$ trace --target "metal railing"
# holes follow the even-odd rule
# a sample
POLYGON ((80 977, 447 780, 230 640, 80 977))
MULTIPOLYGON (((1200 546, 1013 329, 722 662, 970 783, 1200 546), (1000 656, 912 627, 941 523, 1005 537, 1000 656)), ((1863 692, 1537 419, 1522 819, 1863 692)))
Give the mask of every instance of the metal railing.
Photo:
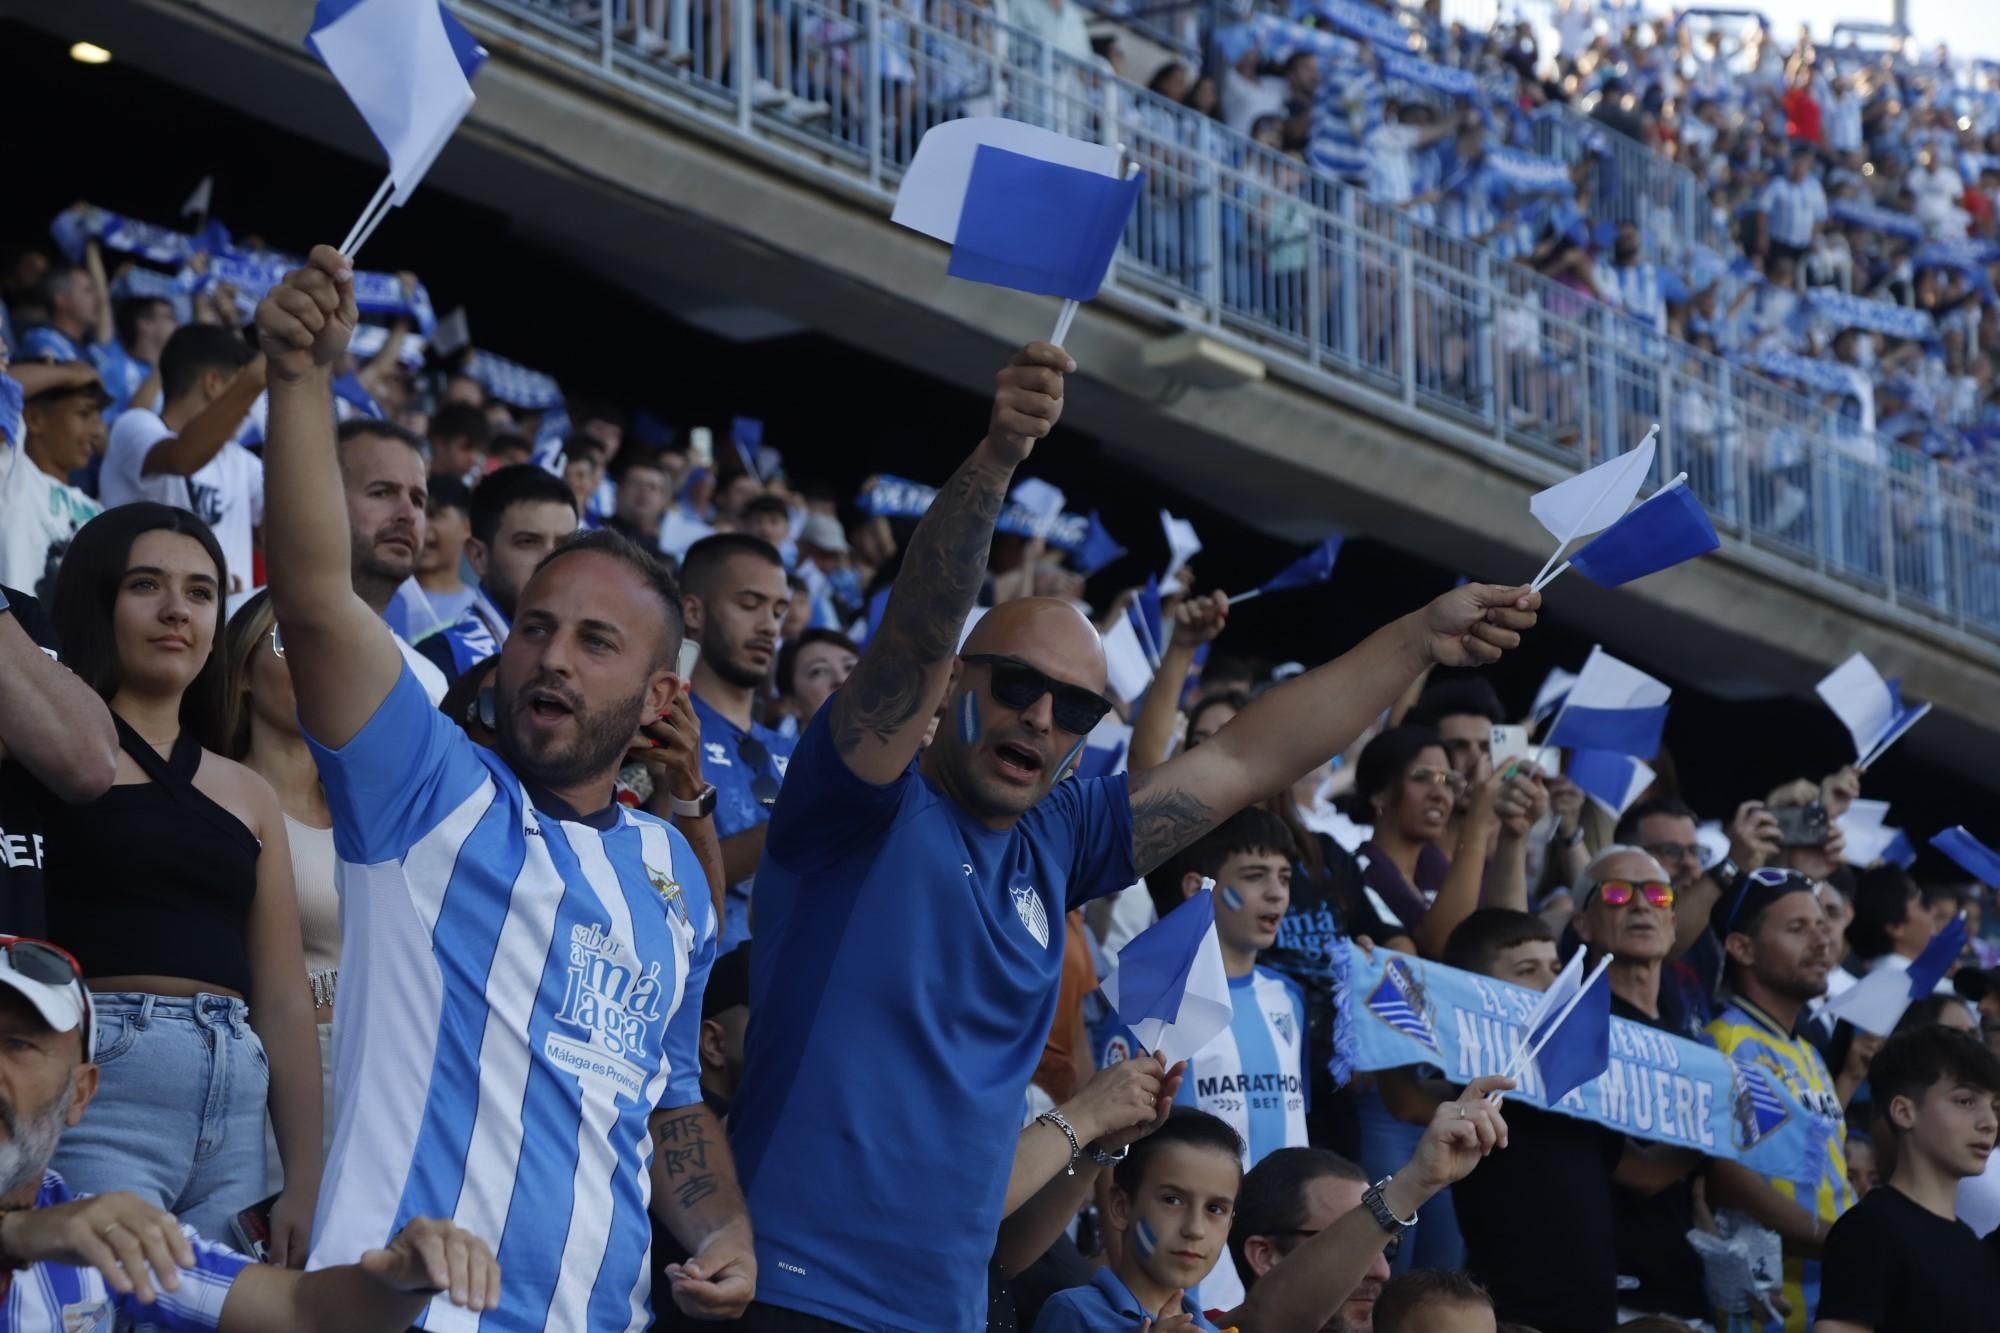
POLYGON ((1655 482, 1683 472, 1720 527, 1802 568, 1941 625, 2000 642, 2000 489, 1859 433, 1834 410, 1675 340, 1575 290, 1412 218, 1214 121, 1117 79, 1098 62, 1071 57, 970 0, 646 0, 583 11, 567 0, 447 0, 454 9, 532 52, 783 154, 787 163, 888 200, 925 129, 968 114, 1002 114, 1093 141, 1121 144, 1146 170, 1145 186, 1106 288, 1162 319, 1243 343, 1301 380, 1358 383, 1410 410, 1455 423, 1457 438, 1581 469, 1662 428, 1655 482))

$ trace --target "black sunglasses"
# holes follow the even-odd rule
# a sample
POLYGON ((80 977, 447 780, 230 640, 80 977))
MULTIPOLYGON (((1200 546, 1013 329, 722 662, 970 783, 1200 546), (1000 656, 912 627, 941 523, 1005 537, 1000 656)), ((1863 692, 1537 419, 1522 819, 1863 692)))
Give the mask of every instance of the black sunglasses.
POLYGON ((94 1017, 89 988, 84 984, 81 966, 70 952, 54 944, 25 937, 0 935, 0 953, 4 953, 13 969, 22 975, 45 985, 65 987, 74 983, 82 996, 82 1035, 84 1058, 90 1060, 94 1045, 94 1017))
POLYGON ((1055 726, 1072 735, 1081 736, 1089 734, 1112 708, 1111 702, 1100 694, 1077 686, 1053 680, 1035 667, 1010 657, 983 654, 963 657, 965 663, 988 666, 990 675, 989 689, 994 701, 1009 709, 1021 712, 1031 707, 1045 695, 1052 697, 1052 715, 1055 726))
POLYGON ((766 746, 748 734, 738 738, 738 754, 753 773, 751 792, 754 799, 764 806, 774 805, 781 789, 780 782, 770 773, 771 757, 766 746))

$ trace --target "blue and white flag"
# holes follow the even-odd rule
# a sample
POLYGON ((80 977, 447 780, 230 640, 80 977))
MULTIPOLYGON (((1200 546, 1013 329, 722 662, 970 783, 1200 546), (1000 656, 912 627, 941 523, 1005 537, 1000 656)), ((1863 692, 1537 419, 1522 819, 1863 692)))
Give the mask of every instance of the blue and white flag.
POLYGON ((1084 142, 1022 122, 993 117, 971 117, 943 122, 925 133, 899 189, 891 220, 953 246, 948 271, 955 277, 1030 292, 1086 301, 1095 296, 1138 199, 1139 175, 1126 176, 1118 148, 1084 142))
POLYGON ((1718 548, 1719 539, 1699 500, 1686 486, 1684 473, 1602 531, 1570 557, 1572 567, 1601 587, 1614 588, 1666 569, 1718 548))
POLYGON ((1075 764, 1075 776, 1082 780, 1108 776, 1124 771, 1133 729, 1131 725, 1121 722, 1115 713, 1106 715, 1086 738, 1075 764))
POLYGON ((1194 1055, 1230 1024, 1233 1011, 1215 924, 1212 885, 1195 894, 1124 946, 1099 987, 1123 1026, 1130 1028, 1144 1050, 1158 1053, 1167 1068, 1194 1055))
POLYGON ((1084 536, 1074 553, 1078 570, 1088 578, 1127 554, 1127 549, 1118 543, 1102 524, 1098 511, 1092 510, 1087 517, 1087 525, 1084 536))
MULTIPOLYGON (((1808 1115, 1772 1075, 1751 1062, 1734 1063, 1712 1047, 1612 1016, 1608 1026, 1608 1058, 1601 1072, 1558 1098, 1547 1097, 1539 1061, 1527 1068, 1508 1098, 1646 1140, 1693 1149, 1703 1155, 1737 1161, 1765 1176, 1816 1179, 1824 1149, 1808 1115)), ((1331 952, 1336 1008, 1332 1075, 1342 1085, 1355 1072, 1433 1064, 1454 1085, 1503 1072, 1519 1051, 1543 996, 1531 990, 1380 948, 1371 957, 1343 940, 1331 952)))
POLYGON ((1344 539, 1340 533, 1328 537, 1317 547, 1279 572, 1255 590, 1258 595, 1325 582, 1331 577, 1344 539))
POLYGON ((1569 756, 1565 776, 1606 812, 1615 823, 1653 782, 1655 772, 1642 761, 1631 756, 1608 751, 1576 750, 1569 756))
POLYGON ((1930 710, 1931 705, 1905 706, 1901 699, 1899 680, 1885 680, 1862 653, 1857 652, 1816 684, 1816 692, 1847 728, 1856 748, 1857 766, 1865 770, 1930 710))
POLYGON ((1932 846, 1943 853, 1975 880, 1990 887, 2000 887, 2000 854, 1982 843, 1961 826, 1953 826, 1934 835, 1930 841, 1932 846))
POLYGON ((1650 433, 1638 447, 1534 494, 1530 501, 1530 513, 1563 545, 1607 528, 1627 511, 1650 475, 1656 449, 1656 434, 1650 433))
POLYGON ((1878 965, 1858 982, 1828 1002, 1824 1012, 1836 1019, 1843 1019, 1872 1034, 1887 1037, 1912 1002, 1932 994, 1966 947, 1967 931, 1964 915, 1958 916, 1933 938, 1905 970, 1878 965))
POLYGON ((1191 521, 1174 517, 1169 511, 1161 509, 1160 517, 1169 552, 1168 562, 1159 582, 1170 583, 1188 562, 1202 550, 1202 544, 1191 521))
POLYGON ((1833 288, 1819 288, 1809 298, 1813 315, 1838 329, 1857 328, 1899 338, 1922 342, 1933 341, 1937 335, 1935 320, 1929 311, 1885 301, 1850 295, 1833 288))
POLYGON ((1604 750, 1649 760, 1658 753, 1672 691, 1667 685, 1606 653, 1601 647, 1593 647, 1543 744, 1586 750, 1604 750))
POLYGON ((1159 581, 1149 575, 1146 583, 1127 608, 1127 619, 1131 624, 1149 664, 1154 671, 1158 670, 1168 642, 1164 621, 1159 581))
POLYGON ((1538 1073, 1544 1098, 1557 1102, 1575 1089, 1607 1072, 1610 1062, 1610 994, 1608 974, 1609 955, 1605 955, 1596 969, 1586 975, 1584 966, 1587 950, 1580 945, 1567 966, 1559 973, 1528 1020, 1522 1053, 1516 1062, 1522 1067, 1531 1062, 1538 1073))
MULTIPOLYGON (((1553 717, 1559 712, 1578 676, 1559 667, 1553 667, 1547 674, 1537 692, 1530 709, 1530 723, 1539 724, 1553 717)), ((1470 581, 1462 578, 1459 583, 1470 581)))
POLYGON ((0 373, 0 445, 11 447, 22 445, 23 440, 24 391, 20 383, 4 373, 0 373))
POLYGON ((429 0, 319 0, 305 45, 339 82, 388 156, 393 206, 405 205, 428 169, 473 105, 472 80, 488 55, 444 6, 429 0))
POLYGON ((1906 870, 1915 862, 1918 853, 1905 830, 1895 830, 1894 835, 1882 851, 1880 859, 1886 863, 1895 865, 1906 870))
POLYGON ((1830 203, 1828 213, 1833 219, 1873 230, 1920 244, 1925 238, 1924 224, 1914 215, 1851 200, 1841 200, 1830 203))

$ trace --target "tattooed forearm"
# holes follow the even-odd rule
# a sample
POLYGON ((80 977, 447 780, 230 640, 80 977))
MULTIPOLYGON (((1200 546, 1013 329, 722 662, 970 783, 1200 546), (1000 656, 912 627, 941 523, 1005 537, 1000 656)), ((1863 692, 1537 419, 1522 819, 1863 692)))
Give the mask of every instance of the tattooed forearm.
POLYGON ((654 1146, 653 1178, 655 1194, 661 1206, 684 1217, 697 1206, 720 1196, 724 1199, 722 1221, 742 1210, 733 1177, 733 1167, 714 1115, 703 1106, 688 1110, 654 1115, 649 1128, 654 1146))
POLYGON ((1189 845, 1220 821, 1217 814, 1207 803, 1184 789, 1149 780, 1154 776, 1150 772, 1133 781, 1131 796, 1134 865, 1142 876, 1160 865, 1176 852, 1189 845))
POLYGON ((1003 506, 1012 469, 990 464, 975 454, 941 489, 912 537, 882 623, 851 677, 833 699, 832 734, 841 753, 851 753, 864 739, 885 745, 935 702, 936 668, 950 659, 957 647, 959 633, 985 579, 994 525, 1003 506))

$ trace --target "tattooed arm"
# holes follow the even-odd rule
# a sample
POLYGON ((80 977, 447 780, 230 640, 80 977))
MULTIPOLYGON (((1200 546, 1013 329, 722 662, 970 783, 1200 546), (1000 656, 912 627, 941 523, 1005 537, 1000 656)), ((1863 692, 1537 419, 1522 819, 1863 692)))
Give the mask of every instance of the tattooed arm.
POLYGON ((895 781, 910 764, 948 685, 962 628, 986 576, 992 535, 1015 470, 1056 423, 1062 408, 1063 378, 1075 365, 1061 350, 1040 342, 1022 349, 1000 374, 988 434, 940 491, 912 537, 881 624, 845 685, 831 698, 830 732, 850 771, 878 786, 895 781))
POLYGON ((1490 662, 1519 643, 1519 631, 1532 627, 1540 597, 1526 589, 1467 584, 1381 629, 1341 657, 1264 694, 1202 745, 1130 779, 1135 864, 1142 875, 1246 805, 1280 791, 1347 746, 1431 663, 1462 667, 1490 662))
POLYGON ((667 1266, 673 1299, 684 1313, 703 1319, 736 1319, 755 1297, 756 1265, 747 1208, 738 1185, 732 1158, 718 1120, 705 1104, 657 1111, 648 1121, 653 1143, 652 1188, 654 1214, 678 1240, 694 1252, 685 1264, 667 1266))

